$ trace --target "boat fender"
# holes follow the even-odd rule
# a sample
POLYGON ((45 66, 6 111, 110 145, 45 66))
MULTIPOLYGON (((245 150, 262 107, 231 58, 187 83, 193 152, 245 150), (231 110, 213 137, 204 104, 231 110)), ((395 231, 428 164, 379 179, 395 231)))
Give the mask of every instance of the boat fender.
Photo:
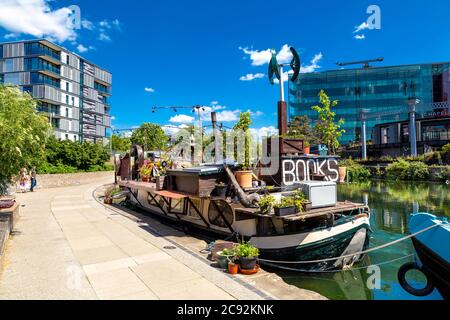
POLYGON ((403 289, 409 293, 415 296, 420 297, 424 297, 430 295, 435 289, 435 287, 427 273, 414 262, 404 264, 399 270, 398 275, 398 280, 403 289), (406 274, 412 270, 417 270, 421 272, 425 275, 426 279, 426 286, 422 289, 417 289, 413 287, 407 282, 406 278, 406 274))

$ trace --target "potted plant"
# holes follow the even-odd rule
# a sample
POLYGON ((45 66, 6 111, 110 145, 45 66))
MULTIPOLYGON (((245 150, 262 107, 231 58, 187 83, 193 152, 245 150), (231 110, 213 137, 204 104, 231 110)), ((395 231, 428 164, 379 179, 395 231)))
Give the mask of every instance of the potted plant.
POLYGON ((303 151, 305 155, 307 155, 311 154, 311 147, 310 143, 306 138, 303 142, 303 151))
POLYGON ((345 183, 347 174, 347 164, 352 162, 352 160, 343 160, 345 161, 341 161, 340 160, 338 169, 339 175, 339 182, 341 183, 345 183))
MULTIPOLYGON (((241 167, 240 170, 236 171, 235 176, 238 183, 243 189, 248 189, 253 187, 253 171, 250 170, 250 154, 251 134, 249 128, 252 123, 251 116, 251 112, 244 112, 240 114, 240 118, 238 122, 234 127, 233 130, 239 131, 243 133, 245 137, 245 142, 244 163, 241 167)), ((239 158, 237 154, 237 150, 235 150, 235 159, 239 158)))
POLYGON ((145 164, 145 165, 141 167, 139 171, 141 178, 142 182, 149 182, 152 174, 153 168, 153 164, 145 164))
POLYGON ((238 274, 239 269, 238 269, 239 267, 237 263, 230 261, 228 261, 228 271, 231 275, 235 275, 238 274))
POLYGON ((229 249, 227 248, 226 248, 222 251, 217 252, 217 262, 220 268, 225 269, 227 269, 228 263, 230 261, 234 263, 235 261, 235 252, 234 248, 229 249))
POLYGON ((257 259, 259 255, 259 249, 255 247, 249 242, 244 242, 242 243, 236 247, 235 251, 238 258, 239 264, 241 269, 246 270, 252 270, 256 269, 257 259))
POLYGON ((111 186, 107 188, 104 193, 104 203, 107 204, 111 205, 113 202, 113 193, 117 191, 117 190, 116 186, 111 186))
POLYGON ((275 198, 273 197, 274 196, 268 195, 263 197, 259 200, 258 204, 261 214, 270 214, 275 204, 275 198))
POLYGON ((228 187, 224 182, 220 182, 215 185, 215 192, 218 197, 226 197, 226 194, 228 187))
POLYGON ((284 216, 293 215, 297 213, 298 213, 298 209, 296 205, 293 197, 284 197, 281 202, 282 203, 275 204, 274 209, 276 217, 277 216, 284 216))

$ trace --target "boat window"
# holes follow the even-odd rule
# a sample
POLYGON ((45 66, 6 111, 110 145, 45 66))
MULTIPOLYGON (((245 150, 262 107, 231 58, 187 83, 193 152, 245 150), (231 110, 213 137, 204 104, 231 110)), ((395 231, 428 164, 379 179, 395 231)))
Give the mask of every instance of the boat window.
POLYGON ((211 224, 222 228, 226 228, 228 227, 221 214, 220 215, 220 211, 231 226, 234 222, 233 211, 230 206, 226 201, 222 200, 217 200, 215 201, 211 201, 209 205, 208 214, 208 218, 211 224))

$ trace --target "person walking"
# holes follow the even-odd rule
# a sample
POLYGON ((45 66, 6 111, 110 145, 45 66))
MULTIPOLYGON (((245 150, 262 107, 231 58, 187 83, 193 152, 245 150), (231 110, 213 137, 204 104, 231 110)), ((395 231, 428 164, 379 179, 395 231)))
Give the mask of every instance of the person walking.
POLYGON ((35 186, 36 188, 37 182, 36 176, 37 176, 36 172, 36 168, 33 166, 30 172, 31 181, 31 185, 30 190, 31 192, 35 192, 34 191, 35 186))

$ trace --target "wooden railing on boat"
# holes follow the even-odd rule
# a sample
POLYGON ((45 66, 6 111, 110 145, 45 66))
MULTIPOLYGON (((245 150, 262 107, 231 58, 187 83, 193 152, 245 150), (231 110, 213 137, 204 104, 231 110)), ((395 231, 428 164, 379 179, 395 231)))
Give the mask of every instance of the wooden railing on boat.
POLYGON ((274 215, 260 214, 259 209, 253 208, 247 208, 239 207, 238 205, 234 208, 235 212, 262 218, 271 218, 280 219, 286 221, 296 221, 309 219, 323 216, 327 216, 333 214, 337 214, 345 212, 349 212, 358 210, 358 212, 366 212, 369 210, 367 206, 363 204, 355 203, 345 201, 347 202, 338 202, 335 206, 322 208, 313 209, 307 212, 300 213, 293 215, 285 216, 281 217, 274 215))

